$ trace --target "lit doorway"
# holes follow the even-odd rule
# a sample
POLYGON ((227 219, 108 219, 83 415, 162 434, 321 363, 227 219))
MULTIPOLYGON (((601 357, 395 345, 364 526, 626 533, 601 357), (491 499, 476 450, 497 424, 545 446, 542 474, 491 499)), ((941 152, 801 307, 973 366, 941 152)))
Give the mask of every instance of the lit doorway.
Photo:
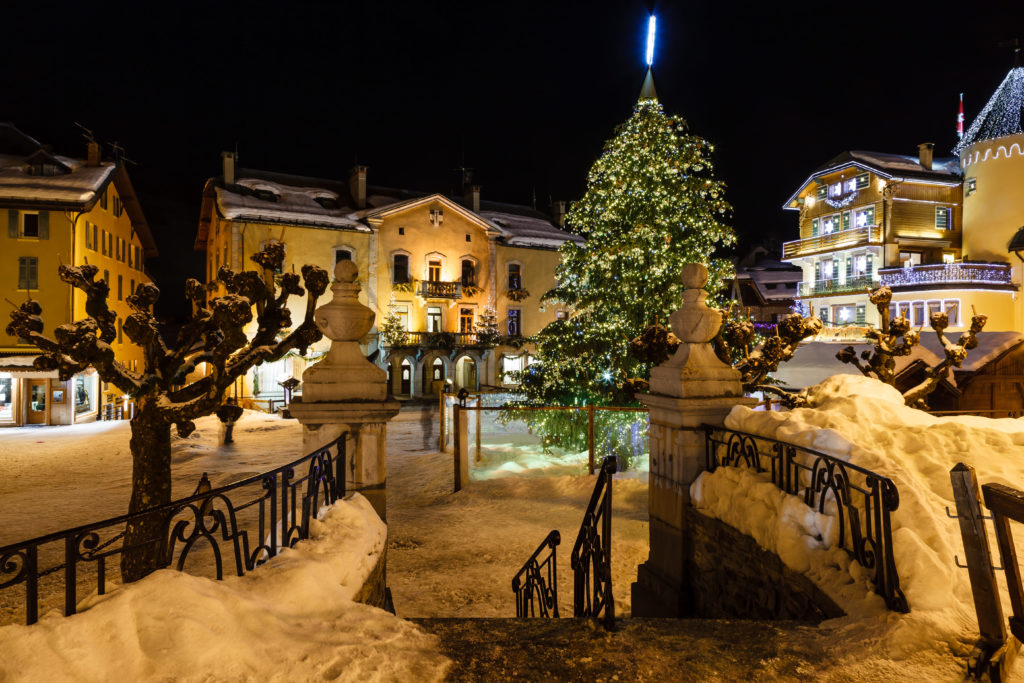
POLYGON ((409 395, 411 392, 411 368, 412 368, 410 360, 407 358, 402 360, 401 366, 400 383, 400 393, 403 395, 409 395))
POLYGON ((477 379, 477 369, 476 362, 468 356, 464 356, 456 363, 455 374, 455 381, 459 389, 465 388, 469 391, 474 392, 478 390, 477 379))
POLYGON ((46 424, 48 380, 29 380, 29 394, 28 399, 29 407, 26 424, 46 424))

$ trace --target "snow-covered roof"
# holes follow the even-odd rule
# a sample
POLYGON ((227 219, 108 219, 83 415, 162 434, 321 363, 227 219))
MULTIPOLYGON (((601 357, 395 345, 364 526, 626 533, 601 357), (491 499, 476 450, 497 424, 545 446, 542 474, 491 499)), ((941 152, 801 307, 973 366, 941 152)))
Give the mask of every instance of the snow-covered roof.
MULTIPOLYGON (((976 372, 991 362, 997 359, 1024 341, 1024 334, 1013 331, 990 331, 977 334, 978 343, 977 347, 969 351, 966 358, 961 367, 954 370, 958 372, 976 372)), ((935 334, 926 328, 922 333, 921 345, 927 348, 939 357, 944 354, 935 334)), ((959 333, 947 334, 947 339, 955 343, 959 337, 959 333)))
POLYGON ((29 167, 24 156, 0 154, 0 205, 28 204, 33 205, 54 205, 72 207, 83 207, 93 202, 114 173, 116 166, 108 162, 91 167, 78 160, 62 156, 54 156, 71 172, 52 175, 35 175, 28 172, 29 167))
POLYGON ((546 218, 523 215, 497 211, 485 211, 480 211, 480 215, 500 228, 505 234, 504 242, 511 246, 519 246, 549 248, 555 249, 567 241, 584 242, 583 238, 579 236, 560 229, 554 225, 546 218))
POLYGON ((795 200, 808 185, 822 177, 851 166, 876 173, 880 177, 888 179, 909 179, 930 180, 935 182, 958 183, 962 174, 957 158, 933 158, 931 168, 926 168, 921 164, 918 156, 858 150, 848 150, 841 153, 813 171, 783 205, 783 209, 796 210, 795 200))
POLYGON ((967 147, 978 142, 1022 133, 1022 113, 1024 113, 1024 66, 1017 66, 1011 69, 954 149, 954 153, 958 154, 967 147))
POLYGON ((330 187, 322 182, 317 184, 305 183, 298 185, 271 180, 264 175, 260 176, 247 175, 238 178, 235 184, 224 187, 216 187, 217 209, 226 219, 254 222, 295 224, 354 229, 368 232, 369 228, 358 220, 352 207, 346 205, 348 200, 347 195, 342 195, 338 188, 330 187))

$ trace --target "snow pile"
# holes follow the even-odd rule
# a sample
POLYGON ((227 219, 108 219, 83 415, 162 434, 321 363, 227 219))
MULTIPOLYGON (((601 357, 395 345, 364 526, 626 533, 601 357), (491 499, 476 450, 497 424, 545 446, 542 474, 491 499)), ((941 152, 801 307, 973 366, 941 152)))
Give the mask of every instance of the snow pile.
POLYGON ((946 516, 945 508, 955 509, 948 471, 960 461, 974 467, 981 483, 999 482, 1019 486, 1024 485, 1024 420, 992 419, 969 416, 939 418, 905 406, 898 391, 876 380, 854 375, 837 375, 810 389, 811 407, 785 412, 764 412, 736 406, 726 420, 726 427, 777 439, 823 452, 891 478, 898 488, 901 503, 892 516, 894 556, 901 586, 913 611, 907 616, 888 613, 880 597, 874 593, 868 572, 835 545, 837 529, 831 514, 820 515, 806 507, 799 498, 782 493, 765 476, 731 466, 701 475, 691 488, 694 503, 702 512, 731 524, 777 554, 790 568, 808 575, 853 618, 873 617, 890 655, 947 647, 958 653, 978 635, 967 571, 956 567, 952 557, 963 552, 957 521, 946 516))
POLYGON ((218 581, 164 569, 142 580, 84 602, 81 613, 68 619, 52 613, 33 626, 0 626, 4 657, 0 661, 0 680, 96 681, 233 680, 441 680, 449 664, 438 652, 435 638, 387 612, 351 601, 383 552, 387 530, 364 497, 357 494, 321 511, 320 520, 312 521, 312 540, 299 543, 248 575, 218 581))

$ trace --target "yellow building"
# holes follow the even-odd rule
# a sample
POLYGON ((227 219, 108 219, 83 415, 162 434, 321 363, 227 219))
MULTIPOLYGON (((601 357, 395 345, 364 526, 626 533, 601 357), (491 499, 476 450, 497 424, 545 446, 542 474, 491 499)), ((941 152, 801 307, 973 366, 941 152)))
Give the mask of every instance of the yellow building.
POLYGON ((846 151, 812 173, 783 207, 800 213, 800 239, 784 244, 783 259, 804 269, 798 298, 806 312, 818 315, 827 325, 879 325, 877 312, 867 299, 867 291, 881 285, 889 286, 894 295, 890 313, 905 315, 915 327, 926 326, 930 312, 945 311, 950 317, 950 330, 962 330, 969 324, 973 308, 990 316, 989 330, 1015 329, 1011 312, 1017 289, 1011 277, 1011 266, 1004 259, 981 262, 968 261, 965 255, 969 229, 964 216, 960 169, 955 159, 934 159, 931 144, 923 144, 916 156, 857 151, 846 151))
MULTIPOLYGON (((367 167, 355 166, 346 182, 237 168, 234 154, 223 154, 223 175, 206 182, 195 249, 206 252, 207 278, 213 280, 222 264, 238 270, 254 267, 247 258, 269 240, 282 241, 286 252, 285 270, 299 269, 306 263, 330 269, 341 259, 351 259, 360 267, 361 301, 377 313, 375 327, 364 341, 365 351, 389 372, 392 394, 402 397, 428 396, 447 384, 449 389, 509 386, 507 373, 524 367, 530 360, 525 339, 568 311, 561 307, 540 305, 539 297, 553 287, 558 245, 578 238, 558 228, 565 204, 557 205, 555 222, 529 207, 481 202, 479 186, 467 186, 461 202, 440 194, 414 193, 367 185, 367 167), (480 343, 479 324, 491 314, 497 323, 500 342, 495 346, 480 343), (391 314, 402 332, 396 340, 383 340, 378 329, 391 314)), ((290 377, 300 378, 303 368, 328 348, 324 340, 305 357, 296 355, 260 366, 235 388, 239 397, 252 397, 266 407, 284 397, 279 383, 290 377)), ((292 297, 293 320, 300 319, 302 302, 292 297)))
MULTIPOLYGON (((0 122, 0 221, 7 225, 0 235, 0 289, 7 300, 18 303, 30 297, 42 303, 45 332, 51 334, 58 325, 85 317, 85 296, 59 280, 56 270, 60 264, 95 264, 110 285, 110 306, 118 314, 118 337, 112 345, 119 360, 132 368, 141 363, 141 351, 122 336, 121 322, 130 312, 124 300, 140 283, 151 281, 145 270, 145 259, 157 256, 157 251, 132 184, 123 165, 102 160, 98 143, 88 143, 86 160, 56 155, 11 125, 0 122)), ((31 367, 39 349, 5 334, 0 325, 0 425, 45 424, 71 424, 113 416, 132 407, 111 387, 102 386, 97 375, 90 370, 61 383, 55 371, 43 372, 31 367)))

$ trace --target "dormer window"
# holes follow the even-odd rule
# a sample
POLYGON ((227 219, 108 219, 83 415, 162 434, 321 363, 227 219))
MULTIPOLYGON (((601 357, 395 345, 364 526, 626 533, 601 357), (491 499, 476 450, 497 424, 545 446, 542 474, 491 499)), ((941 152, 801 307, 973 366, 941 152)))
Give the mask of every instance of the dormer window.
POLYGON ((329 210, 337 210, 339 206, 336 198, 329 196, 316 196, 315 201, 323 208, 329 210))

